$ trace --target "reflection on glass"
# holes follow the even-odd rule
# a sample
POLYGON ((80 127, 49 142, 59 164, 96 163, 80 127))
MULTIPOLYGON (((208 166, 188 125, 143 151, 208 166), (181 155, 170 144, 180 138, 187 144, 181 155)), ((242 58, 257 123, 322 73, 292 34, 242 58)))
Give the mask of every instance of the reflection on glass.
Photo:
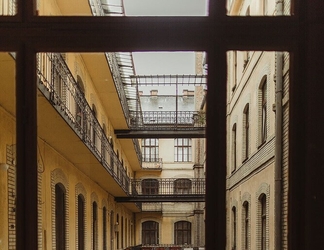
POLYGON ((253 0, 249 1, 233 0, 227 0, 227 11, 228 15, 233 16, 274 16, 291 15, 291 0, 274 1, 266 0, 253 0))
POLYGON ((130 0, 73 0, 69 1, 57 0, 38 0, 38 4, 37 7, 39 15, 76 16, 208 16, 208 0, 130 0))
POLYGON ((287 244, 287 240, 288 172, 288 154, 289 76, 289 53, 283 52, 241 51, 227 51, 228 75, 227 86, 227 101, 228 107, 227 114, 227 156, 227 213, 228 221, 227 225, 228 231, 227 243, 233 249, 249 249, 255 240, 259 249, 268 249, 270 245, 287 244), (272 232, 281 232, 280 238, 272 237, 272 232), (280 224, 277 219, 278 215, 282 219, 280 224))
POLYGON ((16 249, 16 244, 14 239, 16 238, 16 138, 16 124, 15 120, 16 112, 15 108, 16 104, 15 93, 15 80, 16 76, 15 69, 15 62, 14 53, 0 52, 0 84, 1 88, 0 95, 0 136, 1 140, 0 147, 0 202, 1 206, 0 213, 0 223, 2 228, 0 231, 0 249, 16 249))
POLYGON ((0 16, 11 16, 16 14, 17 12, 17 5, 16 0, 0 0, 0 16))

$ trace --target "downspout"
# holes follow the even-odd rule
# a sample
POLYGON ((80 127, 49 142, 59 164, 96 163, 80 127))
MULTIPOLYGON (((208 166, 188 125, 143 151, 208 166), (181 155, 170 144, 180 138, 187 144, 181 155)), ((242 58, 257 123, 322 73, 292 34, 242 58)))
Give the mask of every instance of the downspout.
MULTIPOLYGON (((275 126, 275 168, 274 172, 275 180, 275 185, 274 189, 275 197, 275 216, 274 227, 275 245, 274 249, 280 250, 282 246, 281 241, 281 237, 282 231, 281 227, 282 205, 282 153, 283 145, 282 147, 283 115, 282 107, 283 89, 283 52, 276 52, 276 73, 276 92, 275 115, 276 119, 275 126)), ((276 16, 283 16, 283 0, 278 0, 276 3, 276 16)))

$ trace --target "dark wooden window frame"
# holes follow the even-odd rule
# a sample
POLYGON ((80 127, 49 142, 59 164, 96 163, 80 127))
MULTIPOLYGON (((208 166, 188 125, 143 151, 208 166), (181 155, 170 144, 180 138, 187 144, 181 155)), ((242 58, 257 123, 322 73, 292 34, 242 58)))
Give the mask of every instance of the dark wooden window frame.
POLYGON ((86 207, 84 196, 81 194, 79 194, 78 197, 78 233, 78 250, 84 250, 85 248, 85 205, 86 207))
POLYGON ((206 228, 206 249, 210 250, 215 248, 225 249, 226 241, 226 212, 225 208, 226 168, 226 50, 250 50, 289 51, 291 56, 290 71, 291 80, 289 106, 289 184, 288 223, 289 229, 288 248, 296 250, 315 249, 322 244, 323 226, 320 222, 324 220, 322 209, 324 194, 321 190, 324 171, 322 167, 324 147, 324 131, 316 128, 318 124, 323 124, 324 118, 322 94, 324 90, 324 66, 322 62, 324 55, 323 15, 324 9, 322 0, 294 0, 292 6, 293 17, 226 17, 225 0, 210 1, 210 17, 151 17, 135 18, 48 17, 36 16, 36 0, 16 0, 19 6, 17 16, 11 17, 0 17, 0 34, 7 39, 0 39, 0 51, 17 51, 16 69, 17 131, 17 203, 16 207, 17 235, 17 250, 37 250, 38 235, 37 226, 37 153, 36 54, 38 51, 49 52, 141 51, 174 50, 206 51, 208 56, 208 86, 207 107, 213 107, 207 110, 207 157, 206 228))
POLYGON ((142 244, 145 245, 154 245, 159 244, 159 223, 154 221, 146 221, 142 223, 142 244))
POLYGON ((55 185, 55 234, 56 249, 60 250, 64 250, 66 247, 66 229, 67 225, 66 218, 66 191, 64 187, 61 183, 59 183, 55 185))
POLYGON ((192 227, 191 222, 185 221, 179 221, 175 223, 174 224, 174 240, 176 245, 189 245, 193 242, 191 242, 192 227))

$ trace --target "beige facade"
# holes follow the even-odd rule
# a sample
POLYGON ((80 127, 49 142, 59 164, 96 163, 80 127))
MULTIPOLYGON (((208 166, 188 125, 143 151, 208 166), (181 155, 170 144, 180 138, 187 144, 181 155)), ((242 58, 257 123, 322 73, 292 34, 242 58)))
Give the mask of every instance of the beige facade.
MULTIPOLYGON (((287 239, 288 169, 288 127, 289 77, 289 54, 280 52, 242 51, 228 51, 227 56, 228 61, 227 110, 227 235, 227 249, 287 249, 287 239)), ((229 3, 228 10, 231 15, 281 15, 289 10, 289 0, 278 3, 267 1, 233 1, 229 3)))

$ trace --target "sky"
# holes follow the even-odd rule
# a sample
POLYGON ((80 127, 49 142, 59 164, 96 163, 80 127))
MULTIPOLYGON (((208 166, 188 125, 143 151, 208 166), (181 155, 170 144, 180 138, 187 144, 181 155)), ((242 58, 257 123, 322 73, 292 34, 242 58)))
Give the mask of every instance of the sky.
POLYGON ((135 67, 135 71, 137 75, 145 75, 149 74, 153 75, 160 74, 195 74, 195 56, 194 52, 134 52, 133 56, 135 67))
POLYGON ((206 16, 208 11, 207 12, 208 7, 207 0, 123 0, 124 2, 125 12, 126 16, 206 16))
MULTIPOLYGON (((194 52, 133 52, 133 57, 136 75, 163 75, 176 74, 180 75, 185 74, 195 74, 195 56, 194 52)), ((208 0, 124 0, 125 16, 206 16, 208 11, 208 0)), ((144 90, 145 93, 148 90, 144 90)))

